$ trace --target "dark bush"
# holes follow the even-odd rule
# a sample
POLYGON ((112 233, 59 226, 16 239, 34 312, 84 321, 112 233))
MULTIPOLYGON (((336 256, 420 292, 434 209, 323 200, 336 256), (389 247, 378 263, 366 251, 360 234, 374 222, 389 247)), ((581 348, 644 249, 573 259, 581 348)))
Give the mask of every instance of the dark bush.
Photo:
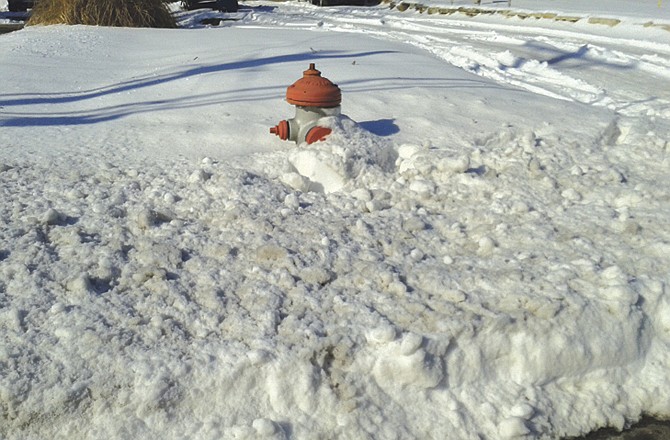
POLYGON ((172 28, 177 26, 164 1, 160 0, 40 0, 36 2, 28 25, 70 24, 71 25, 78 24, 104 26, 172 28))

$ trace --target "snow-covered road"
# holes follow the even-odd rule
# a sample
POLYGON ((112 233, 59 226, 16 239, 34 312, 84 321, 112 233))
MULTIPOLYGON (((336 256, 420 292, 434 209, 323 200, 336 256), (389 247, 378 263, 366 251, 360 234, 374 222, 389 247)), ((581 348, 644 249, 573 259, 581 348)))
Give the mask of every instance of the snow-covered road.
POLYGON ((320 28, 331 31, 360 33, 382 39, 407 43, 423 49, 450 64, 501 83, 520 87, 542 95, 603 106, 623 114, 670 117, 670 88, 666 86, 670 78, 670 31, 644 28, 642 21, 632 21, 619 24, 615 32, 607 25, 589 23, 585 17, 579 24, 557 22, 550 19, 530 18, 523 21, 515 17, 504 19, 482 14, 474 18, 461 14, 420 13, 413 9, 389 12, 383 9, 327 8, 306 8, 304 4, 287 2, 276 8, 254 12, 248 21, 273 28, 279 21, 292 28, 312 31, 320 28), (641 30, 654 38, 637 38, 641 30))

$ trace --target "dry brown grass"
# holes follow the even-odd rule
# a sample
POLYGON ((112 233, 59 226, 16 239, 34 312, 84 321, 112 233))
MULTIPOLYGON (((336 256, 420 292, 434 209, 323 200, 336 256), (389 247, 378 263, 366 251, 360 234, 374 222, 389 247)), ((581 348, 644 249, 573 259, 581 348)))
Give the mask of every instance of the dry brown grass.
POLYGON ((124 27, 143 27, 174 28, 177 24, 162 0, 37 0, 28 25, 68 24, 72 25, 76 24, 124 27))

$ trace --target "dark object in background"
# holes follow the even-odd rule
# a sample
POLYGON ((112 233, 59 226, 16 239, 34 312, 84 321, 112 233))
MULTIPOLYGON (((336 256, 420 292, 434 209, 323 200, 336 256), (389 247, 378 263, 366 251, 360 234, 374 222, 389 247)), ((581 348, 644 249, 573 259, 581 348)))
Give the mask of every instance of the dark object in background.
POLYGON ((32 9, 34 6, 34 0, 8 0, 8 10, 11 12, 25 12, 29 9, 32 9))
POLYGON ((313 5, 322 6, 337 6, 342 5, 365 6, 375 6, 381 3, 381 0, 309 0, 313 5))
POLYGON ((182 3, 183 7, 188 10, 208 8, 225 12, 237 12, 239 7, 237 0, 183 0, 182 3))

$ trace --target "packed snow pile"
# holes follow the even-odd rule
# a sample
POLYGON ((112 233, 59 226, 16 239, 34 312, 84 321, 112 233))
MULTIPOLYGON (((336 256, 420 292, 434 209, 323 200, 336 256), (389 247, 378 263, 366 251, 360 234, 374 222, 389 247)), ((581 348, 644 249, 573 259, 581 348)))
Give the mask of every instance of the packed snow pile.
POLYGON ((390 170, 393 166, 396 155, 391 144, 365 130, 345 115, 322 118, 317 125, 333 130, 326 140, 309 145, 304 144, 289 153, 289 161, 296 171, 282 176, 282 180, 294 189, 301 191, 313 191, 330 193, 343 190, 353 190, 378 177, 379 173, 390 170))
MULTIPOLYGON (((507 129, 483 139, 469 151, 434 150, 418 145, 400 145, 396 167, 351 179, 351 191, 301 191, 285 183, 295 151, 249 158, 276 176, 215 160, 113 164, 113 154, 99 159, 65 156, 51 164, 5 161, 1 167, 3 229, 0 268, 3 331, 2 432, 6 438, 43 437, 49 433, 102 438, 276 438, 359 437, 368 433, 378 438, 425 436, 511 438, 523 434, 569 435, 607 424, 622 427, 626 419, 644 412, 669 413, 667 349, 670 337, 667 267, 670 252, 666 187, 653 184, 667 176, 667 143, 643 133, 628 133, 631 143, 566 144, 557 136, 542 137, 528 130, 507 129), (648 157, 643 167, 626 160, 631 154, 648 157)), ((372 136, 358 133, 360 151, 376 148, 372 136)), ((318 152, 348 136, 335 133, 333 139, 316 145, 318 152)))
POLYGON ((670 59, 669 45, 626 42, 619 34, 597 37, 585 56, 581 33, 546 28, 555 42, 503 26, 488 34, 453 19, 442 24, 381 8, 322 10, 305 4, 253 8, 242 22, 216 29, 141 30, 53 27, 27 29, 0 37, 0 76, 11 79, 0 95, 0 437, 7 439, 230 439, 407 438, 470 439, 561 438, 608 426, 623 428, 645 414, 670 417, 670 192, 668 78, 659 68, 670 59), (281 98, 313 57, 343 89, 343 115, 320 121, 334 131, 324 140, 308 146, 282 142, 267 133, 272 123, 292 110, 281 98), (454 56, 448 44, 452 37, 472 45, 469 55, 483 69, 454 56), (515 61, 522 59, 548 73, 538 77, 515 61), (425 27, 413 32, 407 20, 424 20, 425 27), (531 63, 551 51, 551 62, 531 63), (432 39, 435 51, 423 51, 432 39))

